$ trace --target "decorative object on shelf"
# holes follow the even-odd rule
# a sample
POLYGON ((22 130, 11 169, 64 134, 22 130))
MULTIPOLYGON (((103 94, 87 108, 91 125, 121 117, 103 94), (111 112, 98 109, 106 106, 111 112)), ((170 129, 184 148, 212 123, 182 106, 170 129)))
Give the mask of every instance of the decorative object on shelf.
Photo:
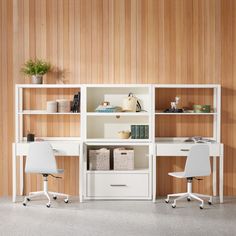
POLYGON ((113 151, 113 160, 114 170, 133 170, 134 168, 134 150, 132 149, 119 148, 115 148, 113 151))
POLYGON ((28 132, 27 135, 27 142, 34 142, 35 138, 35 135, 32 133, 28 132))
POLYGON ((122 111, 121 107, 117 106, 107 105, 100 105, 94 110, 97 112, 120 112, 122 111))
POLYGON ((47 112, 50 113, 56 113, 57 111, 58 104, 57 101, 47 101, 47 112))
POLYGON ((175 102, 171 102, 171 108, 167 109, 164 110, 165 113, 181 113, 185 111, 183 109, 179 109, 178 106, 180 98, 181 97, 175 97, 175 102))
POLYGON ((131 125, 131 139, 149 139, 149 126, 147 125, 131 125))
POLYGON ((42 84, 43 82, 43 75, 50 71, 51 67, 51 64, 42 60, 38 59, 34 60, 30 59, 31 60, 26 61, 21 70, 25 75, 31 76, 33 85, 34 84, 42 84))
POLYGON ((123 99, 123 103, 122 107, 123 111, 130 112, 140 112, 142 109, 137 97, 135 97, 133 93, 129 93, 127 97, 123 99))
POLYGON ((211 106, 209 105, 193 105, 194 112, 197 113, 210 113, 211 111, 211 106))
POLYGON ((119 131, 118 134, 119 138, 124 139, 128 139, 130 137, 131 133, 130 131, 119 131))
POLYGON ((71 111, 74 113, 79 113, 80 111, 80 92, 78 92, 78 93, 74 95, 74 98, 72 102, 71 111))
POLYGON ((66 113, 70 112, 71 108, 71 101, 64 99, 59 99, 57 100, 58 106, 58 112, 61 113, 66 113))
POLYGON ((89 159, 88 163, 89 163, 88 169, 91 170, 110 170, 110 150, 106 148, 100 148, 102 149, 93 150, 89 150, 89 159))
POLYGON ((193 136, 195 137, 190 137, 185 140, 184 141, 184 142, 193 143, 214 143, 215 141, 216 140, 204 138, 200 136, 193 136))

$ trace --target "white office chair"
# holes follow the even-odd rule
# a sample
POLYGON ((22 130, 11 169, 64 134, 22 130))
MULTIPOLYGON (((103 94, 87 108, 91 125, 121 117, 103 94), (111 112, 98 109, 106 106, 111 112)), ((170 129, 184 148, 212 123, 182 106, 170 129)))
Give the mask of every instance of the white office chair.
POLYGON ((204 201, 199 197, 205 198, 209 198, 208 202, 211 206, 212 202, 212 196, 194 193, 192 193, 192 182, 193 178, 195 178, 199 176, 209 176, 211 173, 211 171, 209 153, 209 149, 208 145, 202 144, 198 145, 194 145, 190 150, 186 161, 185 168, 184 172, 175 172, 167 173, 171 176, 179 178, 186 178, 187 180, 187 192, 183 193, 171 194, 167 195, 167 199, 164 201, 169 204, 169 198, 172 197, 177 197, 172 205, 173 208, 177 207, 176 206, 176 201, 181 200, 179 199, 187 198, 188 202, 192 198, 201 202, 200 207, 200 209, 203 209, 204 205, 204 201))
MULTIPOLYGON (((57 165, 55 157, 51 145, 47 142, 32 142, 29 146, 29 152, 26 161, 25 172, 30 173, 38 173, 42 174, 44 179, 43 182, 43 191, 31 192, 30 192, 28 196, 26 196, 24 200, 23 205, 26 206, 27 201, 30 201, 33 197, 45 195, 48 199, 48 203, 45 205, 49 208, 51 205, 50 195, 52 195, 54 200, 56 200, 58 195, 59 196, 65 197, 64 202, 68 204, 68 200, 69 196, 66 194, 59 193, 55 192, 49 192, 48 189, 48 175, 55 177, 53 174, 59 174, 63 173, 63 169, 57 169, 57 165)), ((59 178, 61 177, 57 177, 55 178, 59 178)))

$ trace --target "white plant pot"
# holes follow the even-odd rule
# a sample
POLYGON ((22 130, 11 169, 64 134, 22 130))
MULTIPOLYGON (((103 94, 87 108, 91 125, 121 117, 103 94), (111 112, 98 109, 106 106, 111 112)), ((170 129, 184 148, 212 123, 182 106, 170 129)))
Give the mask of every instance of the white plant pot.
POLYGON ((32 78, 32 84, 42 84, 43 82, 43 75, 33 75, 32 78))

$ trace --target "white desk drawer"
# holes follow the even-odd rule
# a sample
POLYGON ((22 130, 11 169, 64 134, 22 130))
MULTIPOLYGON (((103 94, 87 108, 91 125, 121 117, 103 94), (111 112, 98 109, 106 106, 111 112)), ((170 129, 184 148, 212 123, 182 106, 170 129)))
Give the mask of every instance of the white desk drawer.
MULTIPOLYGON (((161 143, 157 143, 156 146, 156 155, 159 156, 187 156, 189 151, 193 145, 198 145, 196 144, 184 144, 186 143, 181 144, 177 144, 161 143)), ((210 156, 219 156, 221 152, 221 144, 219 143, 216 143, 212 144, 208 144, 210 149, 210 156)))
POLYGON ((110 174, 88 173, 87 176, 87 196, 90 197, 118 197, 116 198, 123 197, 148 197, 149 183, 149 174, 124 174, 126 173, 118 174, 110 174))
MULTIPOLYGON (((50 145, 51 144, 54 151, 55 156, 79 156, 79 146, 80 148, 79 142, 61 141, 50 141, 50 145)), ((26 143, 17 143, 16 146, 16 154, 19 155, 28 155, 29 143, 25 142, 26 143)))

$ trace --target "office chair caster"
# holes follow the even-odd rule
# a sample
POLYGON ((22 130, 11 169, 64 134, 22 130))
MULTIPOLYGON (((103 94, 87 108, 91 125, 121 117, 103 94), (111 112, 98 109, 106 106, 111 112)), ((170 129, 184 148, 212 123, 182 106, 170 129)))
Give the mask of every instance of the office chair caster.
POLYGON ((174 204, 172 204, 172 208, 176 208, 176 205, 174 204))
POLYGON ((57 200, 57 196, 53 196, 53 199, 56 200, 57 200))
POLYGON ((168 205, 169 201, 168 199, 167 199, 165 199, 165 203, 167 203, 168 205))
POLYGON ((202 203, 199 207, 201 208, 199 209, 203 209, 204 207, 204 205, 202 203))
POLYGON ((212 203, 209 199, 208 204, 211 205, 212 205, 212 203))
POLYGON ((28 205, 24 202, 23 201, 23 206, 27 206, 28 205))
POLYGON ((46 206, 48 208, 50 208, 51 204, 50 206, 50 203, 47 203, 46 206))
POLYGON ((187 201, 191 201, 191 198, 189 197, 187 197, 187 201))
POLYGON ((67 203, 70 201, 68 199, 64 199, 64 202, 67 203))
POLYGON ((26 198, 27 202, 28 201, 32 200, 30 198, 26 198))

